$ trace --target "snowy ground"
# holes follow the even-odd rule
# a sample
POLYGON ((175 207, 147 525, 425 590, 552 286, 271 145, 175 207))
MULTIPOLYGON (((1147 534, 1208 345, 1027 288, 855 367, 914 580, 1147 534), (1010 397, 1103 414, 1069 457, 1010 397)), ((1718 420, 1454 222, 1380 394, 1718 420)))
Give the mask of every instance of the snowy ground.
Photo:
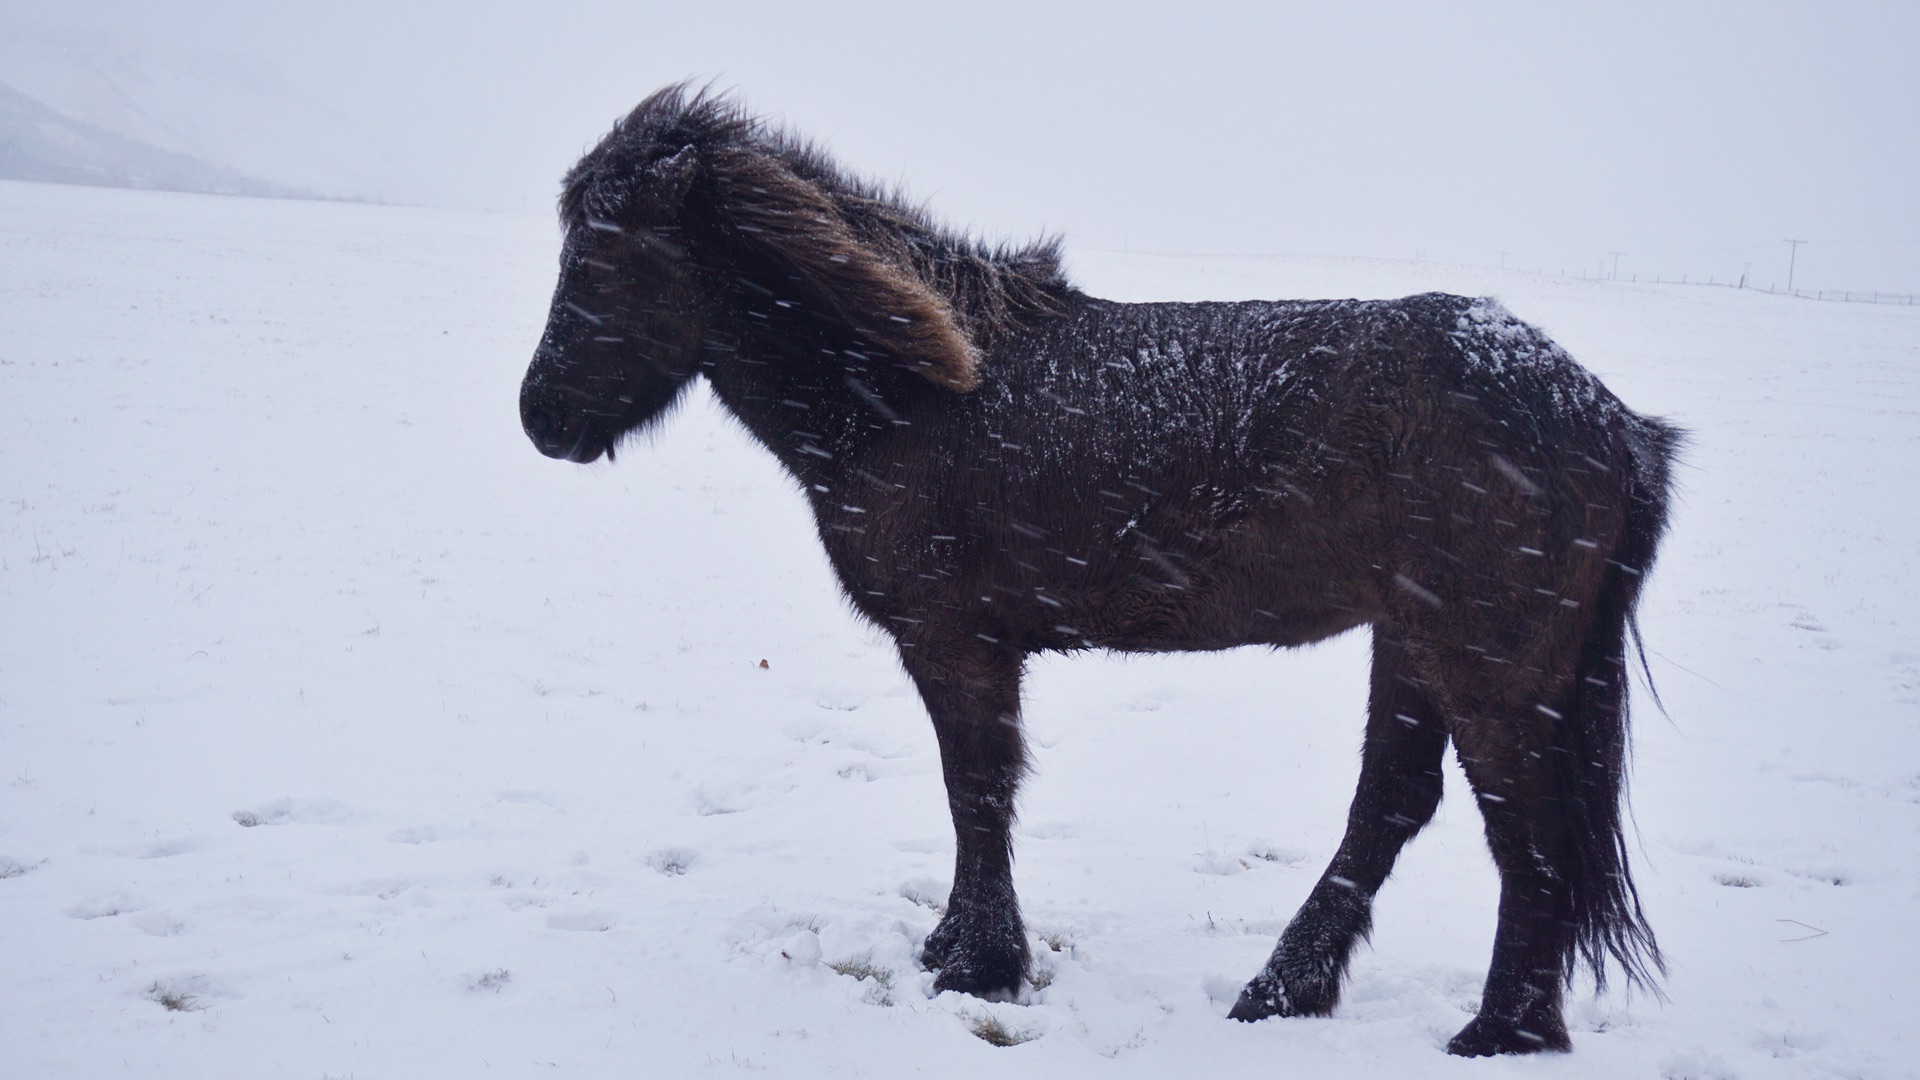
POLYGON ((1573 1056, 1462 1063, 1440 1050, 1476 1001, 1491 941, 1495 878, 1457 774, 1439 821, 1408 850, 1336 1018, 1239 1025, 1223 1014, 1333 850, 1357 767, 1367 642, 1358 635, 1303 652, 1039 662, 1027 688, 1038 769, 1024 802, 1017 873, 1045 987, 1017 1005, 935 996, 913 959, 945 893, 951 849, 931 731, 883 641, 842 608, 789 483, 700 397, 653 442, 591 469, 541 459, 518 430, 516 386, 545 310, 557 237, 547 219, 0 184, 0 1054, 0 1075, 25 1077, 672 1076, 758 1070, 797 1075, 1267 1075, 1712 1078, 1916 1075, 1920 897, 1920 309, 1810 303, 1720 289, 1610 285, 1427 263, 1074 254, 1082 284, 1116 299, 1489 293, 1546 328, 1639 410, 1672 415, 1695 430, 1677 522, 1645 607, 1645 628, 1671 719, 1640 709, 1635 792, 1643 898, 1673 961, 1669 1001, 1576 995, 1573 1056), (987 1017, 1029 1042, 1002 1049, 972 1034, 987 1017))

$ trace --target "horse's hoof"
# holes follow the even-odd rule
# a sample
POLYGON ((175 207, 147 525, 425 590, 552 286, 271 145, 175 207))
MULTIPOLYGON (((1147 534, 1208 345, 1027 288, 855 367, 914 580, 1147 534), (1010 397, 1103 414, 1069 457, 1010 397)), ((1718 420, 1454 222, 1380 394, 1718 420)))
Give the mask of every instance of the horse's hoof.
POLYGON ((1450 1040, 1447 1049, 1450 1054, 1467 1057, 1571 1051, 1571 1042, 1563 1021, 1556 1010, 1550 1013, 1536 1013, 1518 1020, 1481 1016, 1477 1017, 1450 1040))
POLYGON ((1337 977, 1316 978, 1299 974, 1303 971, 1317 973, 1334 971, 1332 964, 1318 963, 1286 965, 1282 959, 1277 958, 1244 987, 1228 1018, 1249 1022, 1276 1016, 1327 1016, 1332 1014, 1339 998, 1339 981, 1337 977), (1293 978, 1281 978, 1277 970, 1286 970, 1293 978))
POLYGON ((953 946, 956 935, 951 933, 943 934, 948 924, 943 921, 925 940, 919 961, 926 970, 937 971, 945 967, 953 946))
POLYGON ((965 960, 951 957, 940 969, 934 983, 935 993, 953 991, 996 1002, 1007 1002, 1015 1000, 1026 973, 1025 956, 1014 958, 1006 957, 965 960))
POLYGON ((1335 1001, 1303 1001, 1301 994, 1291 992, 1283 982, 1268 973, 1262 973, 1246 985, 1228 1015, 1230 1019, 1246 1022, 1254 1022, 1271 1017, 1320 1016, 1331 1015, 1335 1001))
POLYGON ((1029 958, 1016 912, 1009 927, 990 929, 979 916, 955 918, 950 912, 926 939, 921 956, 923 967, 939 972, 934 984, 935 992, 955 991, 994 1001, 1013 1000, 1028 972, 1029 958))
POLYGON ((950 966, 942 969, 933 986, 935 993, 952 991, 969 995, 991 1002, 1011 1002, 1016 1000, 1021 980, 1021 976, 982 976, 978 973, 964 972, 950 966))
POLYGON ((1245 986, 1228 1015, 1230 1019, 1246 1022, 1254 1022, 1275 1016, 1290 1016, 1295 1014, 1291 1001, 1284 986, 1277 980, 1263 973, 1245 986))

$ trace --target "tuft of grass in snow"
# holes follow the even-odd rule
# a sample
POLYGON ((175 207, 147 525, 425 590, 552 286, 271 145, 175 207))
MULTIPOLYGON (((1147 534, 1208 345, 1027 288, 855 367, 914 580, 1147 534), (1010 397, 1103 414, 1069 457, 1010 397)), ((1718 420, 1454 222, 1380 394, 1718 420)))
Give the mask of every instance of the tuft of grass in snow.
POLYGON ((37 864, 29 865, 10 858, 0 857, 0 880, 21 876, 36 868, 37 864))
POLYGON ((668 877, 682 876, 688 873, 696 858, 692 852, 676 848, 655 850, 646 856, 647 866, 668 877))
POLYGON ((180 1012, 201 1011, 206 1007, 198 1002, 197 998, 180 986, 165 984, 157 980, 148 988, 146 996, 169 1011, 180 1012))
POLYGON ((996 1017, 989 1015, 982 1015, 970 1020, 969 1029, 975 1036, 992 1045, 1000 1047, 1009 1047, 1033 1040, 1038 1037, 1037 1033, 1009 1028, 996 1017))
POLYGON ((874 964, 869 957, 832 962, 828 964, 830 969, 841 975, 853 978, 857 981, 873 980, 874 985, 867 993, 868 1000, 876 1005, 889 1006, 894 1004, 892 993, 894 976, 891 970, 874 964))
POLYGON ((1751 877, 1733 874, 1716 874, 1714 880, 1720 885, 1739 888, 1753 888, 1758 886, 1762 883, 1751 877))
POLYGON ((1263 842, 1256 842, 1248 846, 1247 854, 1260 860, 1297 869, 1304 861, 1304 856, 1296 851, 1279 847, 1263 842))
POLYGON ((474 992, 491 990, 497 994, 512 978, 510 971, 504 968, 499 968, 479 975, 470 980, 468 988, 474 992))
POLYGON ((947 911, 946 903, 933 893, 915 883, 901 886, 900 894, 903 898, 917 905, 927 908, 943 918, 947 911))
POLYGON ((870 959, 862 958, 830 962, 828 966, 836 973, 859 980, 871 979, 891 981, 891 972, 873 964, 870 959))

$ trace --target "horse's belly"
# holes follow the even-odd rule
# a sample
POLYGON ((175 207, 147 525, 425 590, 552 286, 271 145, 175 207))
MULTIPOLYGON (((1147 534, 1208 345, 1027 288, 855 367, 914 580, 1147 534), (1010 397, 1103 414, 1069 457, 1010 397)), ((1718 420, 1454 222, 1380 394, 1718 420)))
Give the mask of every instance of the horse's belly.
POLYGON ((1369 612, 1319 597, 1307 605, 1228 585, 1210 586, 1198 582, 1183 588, 1157 583, 1122 591, 1076 613, 1084 625, 1053 628, 1067 643, 1138 652, 1209 651, 1249 645, 1300 646, 1329 638, 1373 619, 1369 612))

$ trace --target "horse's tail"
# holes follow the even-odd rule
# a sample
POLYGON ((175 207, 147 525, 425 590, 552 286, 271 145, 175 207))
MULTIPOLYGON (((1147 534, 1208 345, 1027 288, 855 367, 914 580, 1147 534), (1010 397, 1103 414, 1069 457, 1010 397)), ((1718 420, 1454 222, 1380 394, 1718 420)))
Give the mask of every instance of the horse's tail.
POLYGON ((1570 980, 1580 960, 1592 970, 1597 986, 1605 987, 1608 957, 1618 964, 1630 984, 1658 993, 1655 977, 1667 973, 1664 959, 1643 912, 1631 875, 1623 819, 1629 746, 1629 639, 1646 665, 1635 612, 1639 595, 1667 524, 1672 466, 1685 433, 1656 419, 1631 416, 1616 431, 1614 460, 1624 466, 1625 522, 1608 558, 1589 633, 1579 654, 1566 717, 1554 725, 1555 787, 1567 821, 1571 851, 1566 870, 1571 893, 1571 948, 1565 955, 1563 975, 1570 980))

